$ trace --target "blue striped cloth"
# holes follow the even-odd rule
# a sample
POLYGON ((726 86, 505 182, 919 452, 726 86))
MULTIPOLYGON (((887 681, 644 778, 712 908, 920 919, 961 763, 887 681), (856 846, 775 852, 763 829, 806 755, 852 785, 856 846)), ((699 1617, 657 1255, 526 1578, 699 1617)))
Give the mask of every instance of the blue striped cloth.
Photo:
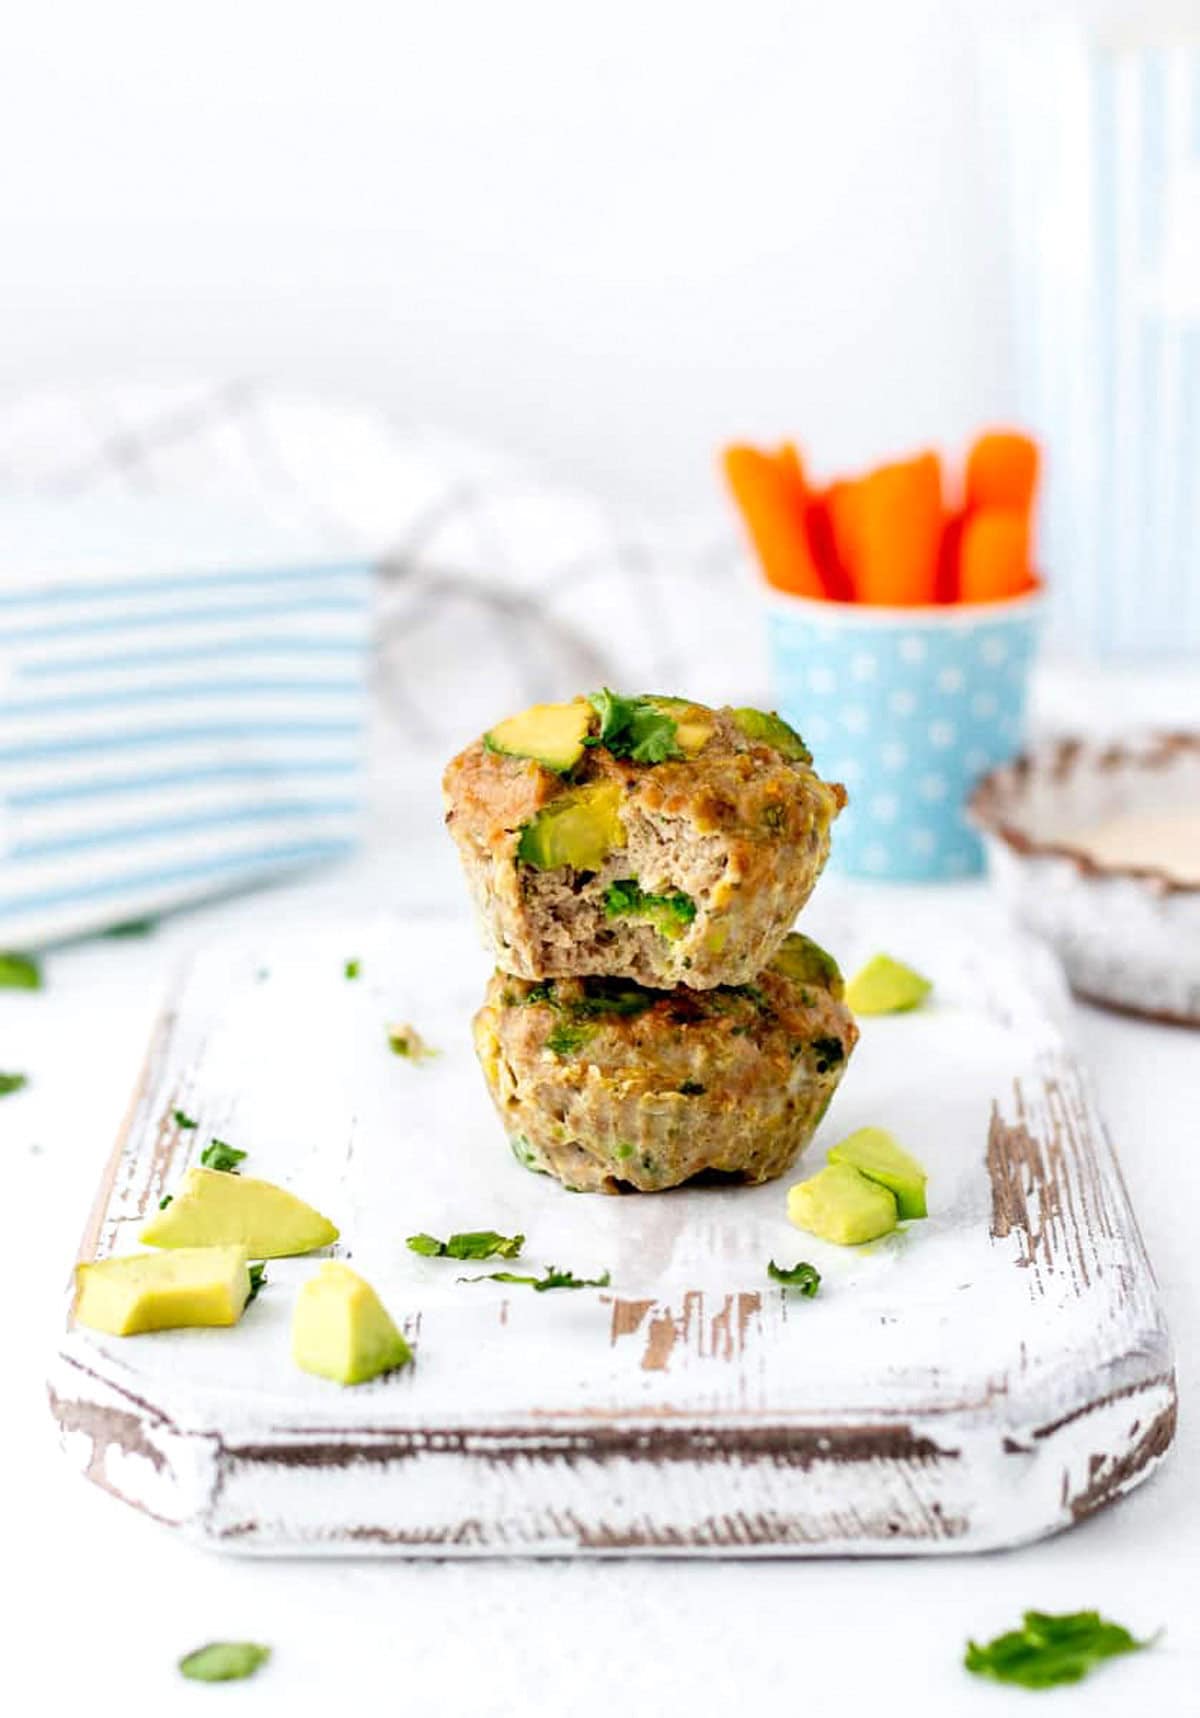
POLYGON ((30 947, 144 916, 349 852, 356 839, 363 807, 373 576, 363 562, 326 564, 256 551, 235 556, 239 533, 232 529, 226 566, 215 565, 180 524, 164 532, 161 516, 146 542, 144 507, 123 505, 124 531, 111 513, 44 503, 35 508, 0 506, 0 947, 30 947), (51 536, 50 557, 37 545, 51 536))

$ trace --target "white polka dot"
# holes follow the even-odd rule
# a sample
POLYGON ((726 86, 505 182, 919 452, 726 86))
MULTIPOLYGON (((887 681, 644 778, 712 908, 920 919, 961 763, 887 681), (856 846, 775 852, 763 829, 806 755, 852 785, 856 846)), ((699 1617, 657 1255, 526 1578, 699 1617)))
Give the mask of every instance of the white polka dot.
POLYGON ((994 665, 1003 662, 1008 654, 1008 643, 1004 638, 992 636, 984 639, 981 645, 980 653, 983 660, 988 663, 994 665))
POLYGON ((948 790, 948 784, 945 777, 938 773, 929 773, 922 777, 918 785, 918 790, 920 797, 927 801, 935 802, 945 798, 948 790))
POLYGON ((828 740, 831 730, 831 724, 828 718, 818 713, 807 717, 804 723, 804 733, 810 741, 818 743, 828 740))
POLYGON ((810 690, 819 694, 826 694, 831 692, 835 689, 837 682, 836 675, 832 669, 825 665, 815 665, 808 670, 807 680, 810 690))
POLYGON ((909 844, 913 851, 926 855, 931 854, 936 846, 934 832, 926 828, 914 828, 909 835, 909 844))
POLYGON ((979 774, 987 770, 989 766, 989 760, 987 754, 981 749, 975 748, 967 751, 964 761, 968 770, 974 774, 979 774))
POLYGON ((840 761, 833 766, 831 771, 833 778, 848 784, 857 783, 862 777, 862 766, 856 759, 847 758, 840 761))
POLYGON ((888 741, 880 749, 880 757, 885 768, 890 771, 896 771, 902 769, 908 761, 908 748, 902 741, 888 741))
POLYGON ((927 647, 925 641, 920 636, 913 634, 907 634, 900 639, 898 649, 901 660, 910 664, 919 663, 925 659, 927 647))
POLYGON ((889 865, 889 856, 888 849, 882 843, 872 843, 864 851, 864 865, 868 870, 878 873, 885 872, 889 865))
POLYGON ((874 796, 870 802, 869 808, 872 818, 880 822, 893 822, 899 814, 900 802, 896 795, 888 793, 882 793, 874 796))
POLYGON ((842 713, 842 722, 847 731, 856 734, 860 734, 866 731, 869 725, 869 713, 863 706, 847 706, 842 713))
POLYGON ((991 692, 980 692, 971 699, 971 710, 973 715, 981 719, 986 719, 994 715, 998 707, 997 697, 991 692))
POLYGON ((916 699, 914 694, 909 690, 901 688, 894 691, 889 695, 888 702, 889 709, 894 713, 902 716, 912 714, 916 706, 916 699))
POLYGON ((946 749, 953 745, 957 737, 957 729, 954 723, 942 720, 935 720, 929 724, 928 732, 931 743, 938 749, 946 749))
POLYGON ((851 676, 857 681, 868 681, 874 679, 877 671, 877 659, 873 654, 866 652, 859 652, 853 657, 851 663, 851 676))
POLYGON ((938 671, 936 682, 939 690, 948 693, 954 693, 960 691, 964 684, 964 673, 959 667, 949 666, 938 671))

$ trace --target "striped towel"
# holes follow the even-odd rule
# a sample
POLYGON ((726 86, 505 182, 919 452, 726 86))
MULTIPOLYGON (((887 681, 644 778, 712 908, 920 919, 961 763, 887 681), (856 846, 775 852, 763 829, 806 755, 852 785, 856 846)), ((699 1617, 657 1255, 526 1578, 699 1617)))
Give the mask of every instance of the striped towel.
POLYGON ((372 579, 366 561, 317 561, 290 534, 206 508, 202 519, 175 503, 32 504, 0 502, 0 947, 29 947, 147 915, 350 851, 363 808, 372 579))

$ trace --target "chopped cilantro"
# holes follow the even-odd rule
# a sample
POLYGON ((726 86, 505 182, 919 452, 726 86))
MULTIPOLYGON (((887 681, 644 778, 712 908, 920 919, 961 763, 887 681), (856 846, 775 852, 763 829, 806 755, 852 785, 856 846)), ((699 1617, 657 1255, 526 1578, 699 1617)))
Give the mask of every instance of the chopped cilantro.
POLYGON ((812 1298, 817 1294, 821 1280, 820 1273, 810 1264, 802 1261, 789 1268, 781 1267, 772 1259, 768 1265, 768 1275, 774 1280, 786 1286, 796 1287, 805 1298, 812 1298))
POLYGON ((425 1233, 409 1236, 406 1243, 409 1249, 425 1257, 447 1257, 459 1260, 484 1260, 492 1257, 515 1258, 519 1256, 525 1239, 523 1233, 508 1237, 493 1231, 453 1233, 444 1241, 425 1233))
POLYGON ((156 917, 145 917, 116 923, 105 928, 101 934, 107 938, 137 938, 149 936, 157 930, 159 921, 156 917))
POLYGON ((205 1682, 217 1682, 244 1679, 255 1674, 270 1658, 270 1648, 252 1642, 214 1642, 193 1651, 179 1660, 178 1669, 185 1678, 205 1682))
POLYGON ((553 1028, 545 1040, 545 1048, 557 1057, 563 1058, 573 1055, 583 1048, 592 1034, 592 1029, 583 1025, 573 1025, 560 1021, 553 1028))
POLYGON ((605 746, 614 757, 625 757, 636 763, 658 764, 672 758, 681 758, 683 754, 677 742, 677 725, 675 720, 643 698, 626 699, 606 688, 589 696, 589 701, 600 717, 600 731, 597 737, 585 743, 605 746))
POLYGON ((844 1060, 845 1053, 843 1043, 835 1037, 825 1037, 812 1040, 812 1047, 816 1060, 816 1069, 819 1074, 825 1074, 844 1060))
POLYGON ((249 1264, 250 1291, 246 1302, 247 1306, 253 1301, 267 1282, 265 1263, 260 1262, 249 1264))
POLYGON ((543 980, 532 985, 526 993, 523 1000, 526 1005, 534 1005, 546 1003, 553 1004, 555 1000, 555 986, 553 980, 543 980))
POLYGON ((695 918, 697 910, 694 900, 684 892, 672 889, 658 894, 644 892, 636 879, 617 880, 609 885, 603 900, 606 918, 628 916, 648 920, 661 935, 669 940, 678 940, 695 918))
POLYGON ((977 1675, 1035 1690, 1080 1681, 1104 1659, 1151 1647, 1159 1636, 1139 1641, 1126 1628, 1103 1619, 1096 1610, 1056 1615, 1031 1611, 1024 1613, 1022 1627, 998 1636, 984 1646, 969 1640, 964 1660, 965 1669, 977 1675))
POLYGON ((28 1077, 21 1073, 0 1073, 0 1096, 10 1095, 24 1088, 28 1083, 28 1077))
POLYGON ((512 1154, 523 1167, 534 1173, 543 1174, 547 1173, 541 1165, 528 1139, 522 1135, 512 1136, 509 1142, 512 1154))
POLYGON ((247 1153, 233 1147, 215 1137, 202 1152, 199 1160, 202 1165, 213 1170, 230 1173, 239 1173, 237 1166, 246 1158, 247 1153))
POLYGON ((14 952, 0 952, 0 988, 36 990, 42 988, 42 974, 39 964, 32 957, 14 952))
POLYGON ((569 1271, 562 1271, 553 1266, 548 1266, 542 1277, 499 1271, 475 1277, 458 1278, 460 1282, 476 1283, 484 1281, 495 1281, 512 1284, 522 1284, 530 1286, 538 1293, 553 1289, 578 1289, 588 1287, 602 1288, 610 1285, 610 1273, 606 1270, 599 1277, 592 1279, 580 1279, 569 1271))
POLYGON ((173 1201, 173 1196, 167 1193, 159 1202, 158 1209, 163 1210, 167 1208, 173 1201))
POLYGON ((194 1130, 198 1124, 183 1111, 176 1107, 172 1112, 172 1119, 179 1128, 185 1130, 194 1130))
POLYGON ((348 980, 355 980, 360 976, 361 964, 358 959, 347 959, 344 965, 344 977, 348 980))

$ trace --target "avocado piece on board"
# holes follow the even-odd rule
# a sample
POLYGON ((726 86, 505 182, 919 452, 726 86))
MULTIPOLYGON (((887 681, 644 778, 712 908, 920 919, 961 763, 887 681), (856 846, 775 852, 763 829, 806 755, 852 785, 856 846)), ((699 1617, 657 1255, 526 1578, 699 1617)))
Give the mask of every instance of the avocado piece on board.
POLYGON ((347 1386, 362 1383, 411 1361, 412 1351, 374 1290, 363 1278, 339 1260, 326 1261, 314 1276, 304 1283, 297 1296, 292 1329, 293 1360, 303 1370, 347 1386))
POLYGON ((769 966, 795 982, 813 984, 825 989, 836 999, 841 999, 845 988, 840 970, 834 958, 811 939, 801 933, 790 932, 769 966))
POLYGON ((520 758, 530 758, 557 774, 570 770, 582 755, 593 712, 586 700, 576 699, 570 702, 537 704, 503 721, 484 735, 484 745, 490 751, 520 758))
POLYGON ((903 1149, 889 1132, 879 1127, 864 1127, 851 1134, 834 1146, 828 1153, 829 1162, 850 1164, 871 1180, 886 1188, 895 1196, 900 1220, 927 1217, 926 1190, 927 1175, 922 1166, 903 1149))
POLYGON ((140 1236, 143 1243, 161 1248, 243 1246, 250 1257, 261 1259, 302 1254, 333 1243, 340 1232, 329 1220, 295 1195, 265 1180, 195 1166, 187 1172, 181 1191, 153 1217, 140 1236))
POLYGON ((884 953, 874 955, 846 986, 846 1001, 855 1014, 873 1015, 907 1011, 917 1008, 932 991, 932 982, 913 969, 884 953))
POLYGON ((103 1259, 76 1267, 77 1295, 74 1310, 75 1322, 112 1335, 121 1336, 184 1326, 230 1326, 238 1323, 251 1289, 246 1249, 238 1245, 182 1248, 168 1253, 144 1253, 103 1259))
POLYGON ((576 870, 597 870, 611 851, 625 845, 625 832, 619 813, 621 790, 618 782, 605 780, 569 790, 551 801, 522 829, 517 852, 518 860, 544 870, 568 865, 576 870))
POLYGON ((898 1215, 896 1199, 888 1189, 869 1179, 848 1163, 832 1163, 804 1182, 793 1185, 788 1191, 788 1217, 794 1225, 821 1238, 840 1245, 855 1245, 876 1239, 896 1228, 898 1215))
POLYGON ((742 733, 753 742, 769 745, 789 760, 812 764, 812 755, 801 736, 775 712, 766 712, 750 707, 743 707, 732 710, 732 718, 742 733))

